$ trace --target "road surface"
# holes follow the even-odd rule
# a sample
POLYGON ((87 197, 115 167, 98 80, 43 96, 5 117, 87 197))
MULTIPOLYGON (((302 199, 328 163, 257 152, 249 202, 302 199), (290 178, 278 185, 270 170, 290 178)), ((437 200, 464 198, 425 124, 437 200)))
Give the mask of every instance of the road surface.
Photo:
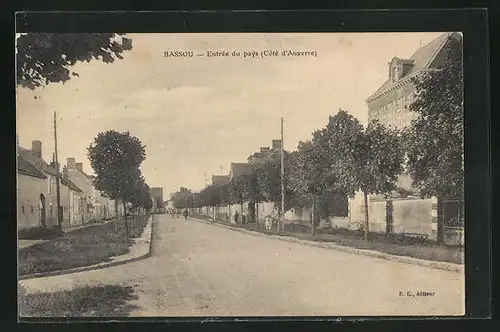
POLYGON ((398 315, 462 315, 464 311, 464 278, 463 274, 401 263, 283 241, 263 236, 250 235, 192 219, 173 219, 168 215, 156 215, 153 227, 153 256, 144 260, 110 268, 67 275, 28 280, 21 282, 31 291, 53 291, 83 284, 120 284, 133 286, 138 299, 132 302, 137 308, 130 316, 349 316, 398 315), (427 292, 434 295, 416 296, 417 292, 427 292))

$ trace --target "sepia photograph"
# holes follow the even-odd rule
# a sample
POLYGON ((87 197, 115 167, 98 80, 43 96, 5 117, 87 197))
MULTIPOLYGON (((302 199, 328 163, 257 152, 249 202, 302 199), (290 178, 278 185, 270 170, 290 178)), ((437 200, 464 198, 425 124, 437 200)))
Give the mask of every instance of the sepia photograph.
POLYGON ((458 31, 441 32, 213 33, 22 33, 16 35, 16 76, 18 315, 21 322, 24 318, 110 318, 130 317, 461 316, 465 314, 464 149, 463 35, 458 31))

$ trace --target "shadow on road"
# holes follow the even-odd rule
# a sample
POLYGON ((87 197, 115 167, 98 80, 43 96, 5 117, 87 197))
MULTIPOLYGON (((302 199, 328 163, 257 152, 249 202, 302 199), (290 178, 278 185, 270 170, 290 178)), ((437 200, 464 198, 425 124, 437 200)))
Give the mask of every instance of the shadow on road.
POLYGON ((40 293, 28 294, 21 288, 19 292, 18 298, 20 321, 24 317, 127 317, 129 314, 138 307, 129 303, 138 298, 134 293, 134 289, 130 286, 110 285, 102 285, 100 286, 84 286, 73 289, 51 293, 40 293))

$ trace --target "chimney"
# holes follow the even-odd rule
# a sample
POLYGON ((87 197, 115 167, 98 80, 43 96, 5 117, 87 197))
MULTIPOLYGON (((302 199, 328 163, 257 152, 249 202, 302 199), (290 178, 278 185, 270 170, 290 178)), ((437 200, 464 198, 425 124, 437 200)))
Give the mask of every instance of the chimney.
POLYGON ((272 140, 272 146, 273 150, 280 150, 281 148, 281 140, 272 140))
POLYGON ((83 163, 76 163, 76 169, 77 169, 83 172, 83 163))
POLYGON ((32 140, 32 148, 31 150, 34 155, 39 158, 42 159, 42 142, 38 140, 34 140, 33 142, 32 140))
POLYGON ((75 162, 75 158, 67 158, 67 168, 70 169, 75 169, 76 167, 75 162))

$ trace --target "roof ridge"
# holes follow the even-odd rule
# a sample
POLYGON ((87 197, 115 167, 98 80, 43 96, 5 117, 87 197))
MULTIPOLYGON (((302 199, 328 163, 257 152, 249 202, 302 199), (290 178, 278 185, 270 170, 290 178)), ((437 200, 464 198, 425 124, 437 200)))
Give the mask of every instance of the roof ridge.
POLYGON ((452 34, 448 32, 441 35, 434 40, 436 40, 440 38, 443 38, 439 44, 439 45, 434 51, 430 58, 429 58, 425 64, 424 68, 428 68, 432 62, 443 48, 446 44, 448 40, 451 35, 452 34))

